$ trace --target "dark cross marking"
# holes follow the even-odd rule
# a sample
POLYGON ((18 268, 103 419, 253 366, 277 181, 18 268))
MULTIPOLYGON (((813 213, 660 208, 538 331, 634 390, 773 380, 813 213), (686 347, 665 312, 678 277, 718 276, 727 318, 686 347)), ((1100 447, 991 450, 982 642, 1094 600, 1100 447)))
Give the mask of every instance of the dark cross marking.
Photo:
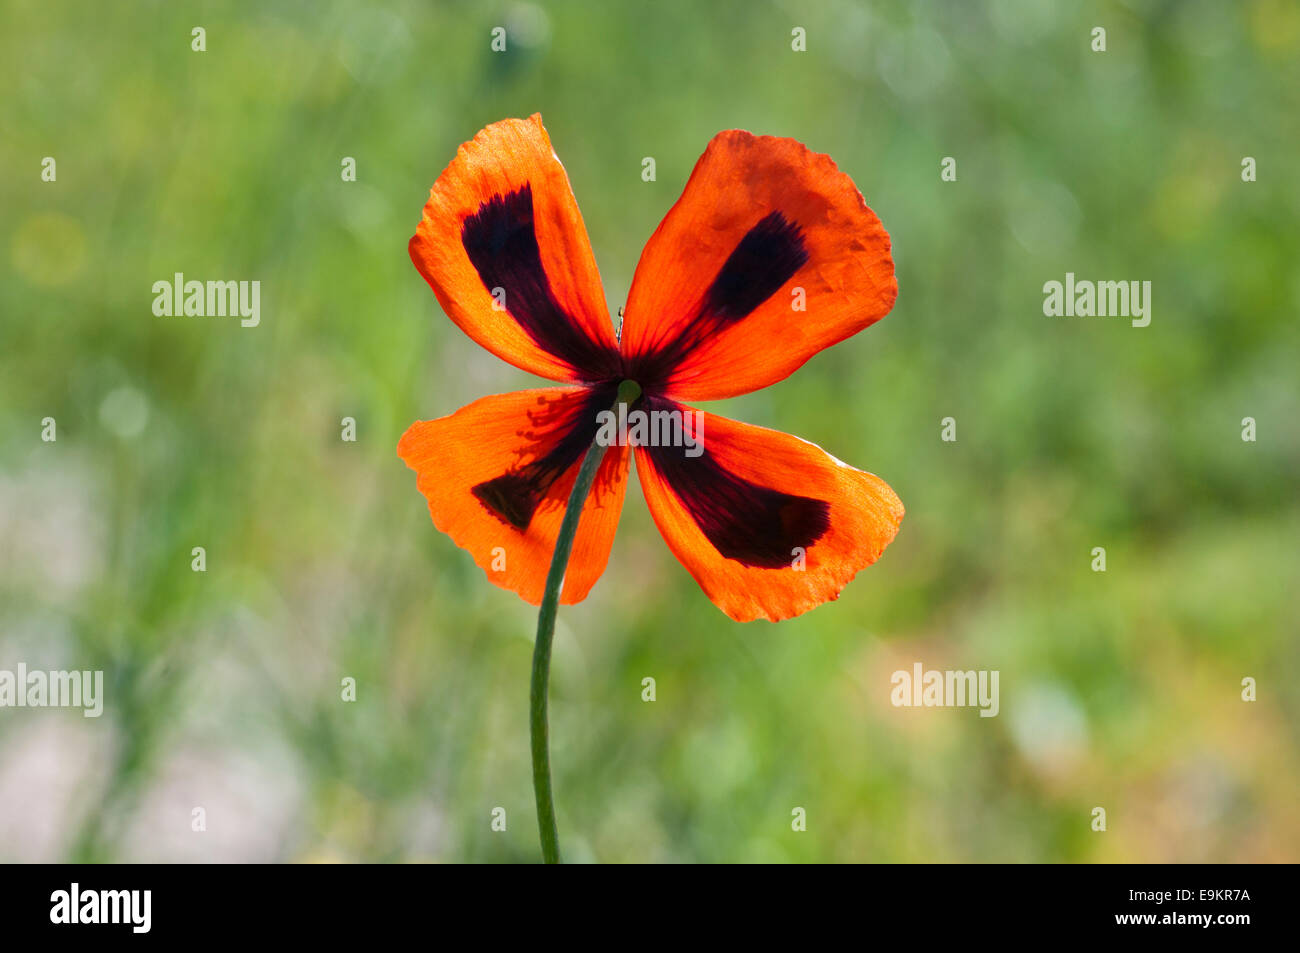
POLYGON ((652 391, 667 382, 678 365, 701 342, 745 318, 781 288, 810 259, 800 226, 789 221, 777 210, 765 216, 746 233, 720 269, 690 318, 671 340, 653 345, 648 353, 633 358, 627 374, 652 391))
POLYGON ((557 301, 542 263, 535 230, 533 196, 530 183, 514 192, 496 195, 481 204, 478 210, 464 220, 461 232, 462 243, 485 288, 492 294, 494 288, 504 288, 506 310, 540 347, 575 369, 584 380, 602 380, 618 373, 618 352, 591 339, 557 301))
MULTIPOLYGON (((759 486, 726 470, 706 449, 698 458, 687 457, 682 447, 646 447, 655 467, 709 541, 723 557, 757 568, 788 568, 793 564, 795 547, 809 548, 826 533, 830 525, 830 507, 827 502, 759 486)), ((659 409, 677 408, 671 401, 652 399, 647 402, 659 409)))
POLYGON ((553 485, 565 472, 578 463, 594 440, 599 427, 596 416, 599 411, 610 409, 618 388, 605 386, 591 389, 576 408, 567 412, 566 419, 534 421, 536 426, 547 431, 560 430, 560 435, 554 446, 543 455, 500 476, 476 485, 470 490, 477 500, 495 517, 519 530, 526 530, 539 506, 553 485))

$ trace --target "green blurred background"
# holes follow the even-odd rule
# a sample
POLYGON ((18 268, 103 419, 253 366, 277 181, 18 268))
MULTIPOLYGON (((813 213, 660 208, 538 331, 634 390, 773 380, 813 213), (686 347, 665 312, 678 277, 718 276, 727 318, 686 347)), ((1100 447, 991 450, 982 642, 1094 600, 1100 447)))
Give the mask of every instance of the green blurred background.
POLYGON ((641 249, 714 132, 733 127, 799 138, 849 172, 893 236, 901 293, 892 315, 771 388, 708 409, 799 435, 888 480, 909 510, 896 543, 836 601, 787 624, 733 624, 708 601, 661 541, 633 485, 607 572, 586 603, 561 611, 552 684, 553 759, 562 843, 570 861, 1294 861, 1300 859, 1297 432, 1300 5, 1293 2, 609 3, 60 3, 6 0, 0 13, 3 323, 0 333, 0 665, 105 670, 106 713, 0 709, 0 860, 298 860, 533 861, 539 858, 528 760, 527 691, 534 609, 494 585, 434 526, 395 445, 407 425, 536 381, 475 346, 446 319, 405 251, 431 184, 461 142, 495 119, 541 111, 584 212, 612 311, 623 302, 641 249), (891 707, 889 675, 920 660, 927 668, 1000 670, 1001 714, 891 707), (180 271, 193 278, 261 280, 262 323, 153 316, 151 283, 180 271), (1044 317, 1042 284, 1065 275, 1153 281, 1153 321, 1044 317), (358 182, 341 181, 341 157, 356 157, 358 182), (942 157, 957 158, 958 181, 940 181, 942 157), (207 573, 191 572, 192 547, 207 548, 207 573), (1092 547, 1106 547, 1108 572, 1091 572, 1092 547), (1092 27, 1107 28, 1107 52, 1090 51, 1092 27), (57 182, 40 181, 42 157, 57 158, 57 182), (44 416, 57 418, 58 442, 40 441, 44 416), (489 50, 496 25, 507 27, 508 52, 489 50), (1258 160, 1258 182, 1241 181, 1242 157, 1258 160), (944 416, 957 418, 957 442, 939 440, 944 416), (342 417, 357 419, 357 442, 340 440, 342 417), (642 157, 657 159, 657 182, 641 181, 642 157), (791 831, 791 808, 806 808, 807 832, 791 831), (340 700, 342 678, 357 679, 358 701, 340 700), (1242 678, 1258 679, 1258 701, 1241 700, 1242 678), (192 27, 206 28, 206 53, 190 50, 192 27), (807 53, 790 50, 793 27, 807 30, 807 53), (1258 442, 1240 439, 1244 416, 1257 419, 1258 442), (1090 830, 1095 806, 1108 811, 1107 832, 1090 830), (657 679, 657 702, 640 700, 645 676, 657 679))

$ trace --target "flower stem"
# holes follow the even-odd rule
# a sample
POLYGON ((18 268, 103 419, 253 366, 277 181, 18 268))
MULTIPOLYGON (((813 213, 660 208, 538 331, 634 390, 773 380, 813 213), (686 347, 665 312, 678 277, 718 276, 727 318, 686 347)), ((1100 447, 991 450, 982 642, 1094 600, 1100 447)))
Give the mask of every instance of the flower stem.
MULTIPOLYGON (((550 570, 546 575, 546 590, 542 594, 542 606, 537 613, 537 641, 533 643, 533 680, 529 687, 528 708, 529 735, 533 746, 533 793, 537 798, 537 832, 542 840, 542 863, 560 863, 560 834, 555 828, 555 798, 551 791, 551 767, 550 724, 546 717, 547 695, 551 679, 551 642, 555 642, 555 615, 560 606, 560 593, 582 511, 607 447, 594 438, 586 452, 564 509, 550 570)), ((612 410, 616 411, 620 403, 631 403, 641 396, 641 387, 632 381, 622 381, 612 410)))
MULTIPOLYGON (((581 514, 607 447, 594 439, 585 455, 567 502, 547 577, 538 617, 538 624, 533 656, 530 689, 530 733, 534 788, 543 861, 548 864, 560 864, 560 856, 551 779, 549 752, 548 689, 553 637, 561 590, 581 514)), ((620 383, 615 409, 622 403, 632 403, 641 393, 640 387, 630 380, 620 383)))
POLYGON ((530 700, 530 729, 534 787, 543 860, 548 864, 560 863, 560 858, 549 762, 548 689, 553 638, 560 593, 582 510, 607 447, 594 442, 587 451, 569 497, 547 578, 539 615, 532 665, 530 700))

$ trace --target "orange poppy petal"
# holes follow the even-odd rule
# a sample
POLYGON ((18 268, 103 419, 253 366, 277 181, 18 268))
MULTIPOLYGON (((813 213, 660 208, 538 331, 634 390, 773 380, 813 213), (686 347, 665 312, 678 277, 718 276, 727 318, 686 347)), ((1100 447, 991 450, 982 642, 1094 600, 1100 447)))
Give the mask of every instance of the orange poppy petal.
POLYGON ((697 164, 682 195, 650 239, 637 266, 626 309, 622 345, 631 378, 681 399, 710 400, 746 393, 785 378, 817 352, 865 328, 891 311, 897 292, 889 236, 850 178, 828 156, 812 152, 795 140, 732 130, 717 134, 697 164))
POLYGON ((459 148, 458 155, 434 183, 421 221, 409 245, 410 257, 432 288, 446 313, 475 341, 515 366, 558 381, 593 381, 617 374, 617 348, 594 256, 564 168, 555 155, 539 114, 527 120, 510 119, 491 124, 459 148))
MULTIPOLYGON (((795 616, 835 598, 857 572, 874 562, 895 536, 904 513, 902 502, 888 485, 875 475, 851 468, 813 444, 787 434, 704 413, 694 419, 702 422, 702 454, 692 458, 687 447, 636 447, 637 470, 651 514, 671 549, 715 604, 737 622, 763 618, 775 621, 795 616)), ((652 403, 655 409, 687 409, 663 400, 652 403)))
MULTIPOLYGON (((414 423, 399 440, 398 454, 418 475, 417 487, 427 499, 434 524, 474 558, 491 582, 513 591, 532 604, 539 604, 567 501, 582 460, 596 433, 595 411, 609 408, 614 394, 583 388, 544 388, 482 398, 447 417, 414 423)), ((583 600, 605 568, 619 518, 627 482, 629 456, 625 446, 608 448, 581 516, 560 599, 567 605, 583 600)))

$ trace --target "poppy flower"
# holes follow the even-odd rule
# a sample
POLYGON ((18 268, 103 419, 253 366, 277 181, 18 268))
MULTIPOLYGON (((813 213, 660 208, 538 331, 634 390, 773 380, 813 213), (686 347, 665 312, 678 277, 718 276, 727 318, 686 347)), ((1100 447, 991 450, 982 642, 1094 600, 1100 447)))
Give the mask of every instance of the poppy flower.
MULTIPOLYGON (((852 181, 832 160, 791 139, 724 130, 712 139, 679 198, 647 243, 634 274, 619 338, 614 333, 587 233, 568 180, 539 115, 493 123, 464 145, 435 184, 408 251, 450 318, 477 343, 519 368, 564 384, 483 398, 447 417, 415 423, 400 440, 397 454, 414 470, 436 527, 469 552, 491 581, 539 605, 565 507, 586 450, 598 432, 598 415, 615 405, 620 383, 630 380, 641 386, 635 409, 688 412, 699 422, 700 447, 638 445, 633 448, 646 503, 669 547, 713 602, 736 621, 788 619, 836 597, 857 572, 874 562, 895 536, 904 512, 900 499, 880 477, 851 467, 801 438, 694 410, 683 402, 742 395, 784 379, 818 352, 873 324, 891 310, 897 293, 889 236, 852 181)), ((585 598, 607 564, 629 477, 629 447, 608 448, 580 516, 560 601, 570 605, 585 598)))

